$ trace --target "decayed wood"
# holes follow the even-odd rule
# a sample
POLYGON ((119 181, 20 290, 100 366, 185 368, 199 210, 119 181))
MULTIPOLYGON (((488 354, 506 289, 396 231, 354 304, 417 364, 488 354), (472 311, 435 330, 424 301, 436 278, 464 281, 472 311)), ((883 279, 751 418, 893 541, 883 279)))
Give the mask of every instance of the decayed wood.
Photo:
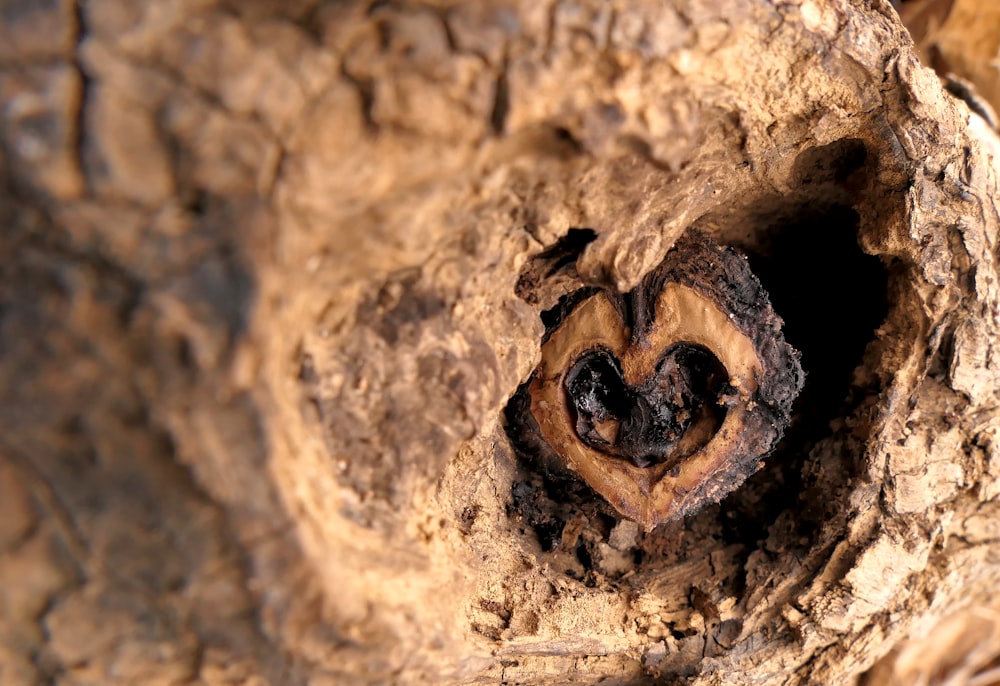
MULTIPOLYGON (((766 1, 379 3, 58 1, 4 3, 0 30, 1 167, 4 199, 0 206, 0 680, 4 683, 624 683, 852 683, 860 673, 912 675, 913 653, 938 625, 951 646, 991 632, 983 620, 1000 584, 997 497, 1000 493, 996 139, 919 61, 890 3, 841 0, 766 1), (787 432, 759 472, 719 503, 645 533, 576 482, 548 482, 518 459, 503 426, 504 408, 540 362, 546 325, 570 311, 568 293, 631 292, 691 228, 746 253, 808 375, 787 432), (947 617, 980 621, 965 635, 947 617)), ((989 662, 971 654, 962 666, 972 673, 989 662)))
POLYGON ((681 237, 660 265, 628 294, 603 293, 565 296, 576 305, 557 307, 543 339, 540 365, 512 399, 507 409, 508 435, 528 460, 582 479, 622 514, 650 530, 662 523, 690 515, 728 494, 759 468, 761 459, 775 446, 789 422, 792 403, 801 389, 803 379, 797 353, 785 343, 765 292, 740 255, 716 245, 698 232, 681 237))

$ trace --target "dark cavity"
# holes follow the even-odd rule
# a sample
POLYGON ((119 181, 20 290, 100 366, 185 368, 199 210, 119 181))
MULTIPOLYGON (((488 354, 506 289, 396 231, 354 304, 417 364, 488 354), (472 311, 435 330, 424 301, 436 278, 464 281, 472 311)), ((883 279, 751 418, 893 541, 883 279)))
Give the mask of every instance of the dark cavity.
POLYGON ((585 445, 602 453, 626 460, 641 468, 665 463, 674 466, 707 444, 718 430, 725 415, 725 407, 732 392, 726 369, 713 354, 702 347, 683 343, 670 347, 660 359, 655 370, 640 384, 633 386, 625 382, 619 361, 609 350, 597 349, 585 353, 569 370, 564 380, 571 415, 577 435, 585 445))

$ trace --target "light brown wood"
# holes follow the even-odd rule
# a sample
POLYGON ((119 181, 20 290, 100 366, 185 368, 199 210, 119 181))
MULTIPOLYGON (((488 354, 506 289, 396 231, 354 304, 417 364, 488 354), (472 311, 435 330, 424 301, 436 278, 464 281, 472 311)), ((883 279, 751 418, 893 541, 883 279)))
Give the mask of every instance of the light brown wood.
MULTIPOLYGON (((86 684, 851 684, 878 663, 870 678, 934 673, 911 658, 940 631, 956 649, 997 632, 979 620, 993 612, 1000 583, 1000 341, 996 137, 918 58, 907 32, 887 0, 525 2, 425 3, 8 0, 0 5, 0 389, 0 684, 86 684), (646 535, 575 485, 558 494, 517 458, 502 427, 506 405, 540 360, 543 312, 583 285, 629 291, 692 226, 747 252, 810 376, 787 440, 758 473, 720 504, 646 535), (592 228, 595 240, 531 271, 571 228, 592 228), (956 629, 952 617, 970 617, 968 634, 956 629)), ((971 674, 990 669, 988 657, 970 653, 955 663, 971 674)))

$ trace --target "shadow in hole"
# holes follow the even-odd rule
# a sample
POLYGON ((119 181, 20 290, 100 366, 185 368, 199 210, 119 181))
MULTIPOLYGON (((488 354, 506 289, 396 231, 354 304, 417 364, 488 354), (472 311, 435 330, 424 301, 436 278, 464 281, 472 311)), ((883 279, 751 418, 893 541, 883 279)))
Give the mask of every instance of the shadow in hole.
MULTIPOLYGON (((793 423, 760 472, 748 481, 747 486, 722 503, 724 517, 731 537, 752 545, 784 509, 796 508, 803 485, 801 474, 805 458, 816 442, 830 435, 830 421, 848 412, 858 399, 849 399, 853 372, 862 360, 866 346, 887 314, 887 272, 877 258, 864 254, 857 244, 859 217, 851 207, 835 205, 818 208, 812 205, 803 207, 770 235, 769 242, 745 249, 752 271, 757 275, 769 295, 775 311, 784 321, 785 339, 802 353, 802 365, 807 374, 805 386, 794 407, 793 423)), ((807 536, 819 522, 810 522, 803 513, 799 533, 807 536)))

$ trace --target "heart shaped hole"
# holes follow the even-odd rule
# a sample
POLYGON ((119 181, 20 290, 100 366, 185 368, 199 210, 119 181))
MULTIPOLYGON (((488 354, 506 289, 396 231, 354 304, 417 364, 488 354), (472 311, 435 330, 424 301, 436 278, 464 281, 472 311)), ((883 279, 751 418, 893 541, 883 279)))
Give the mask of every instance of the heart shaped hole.
POLYGON ((716 356, 703 347, 687 343, 678 343, 665 351, 652 372, 636 385, 630 385, 624 379, 620 362, 612 352, 603 348, 595 348, 583 354, 568 370, 563 383, 575 432, 581 441, 591 448, 607 455, 627 460, 640 468, 663 464, 673 467, 706 445, 717 432, 725 418, 727 405, 736 397, 726 369, 716 356))

